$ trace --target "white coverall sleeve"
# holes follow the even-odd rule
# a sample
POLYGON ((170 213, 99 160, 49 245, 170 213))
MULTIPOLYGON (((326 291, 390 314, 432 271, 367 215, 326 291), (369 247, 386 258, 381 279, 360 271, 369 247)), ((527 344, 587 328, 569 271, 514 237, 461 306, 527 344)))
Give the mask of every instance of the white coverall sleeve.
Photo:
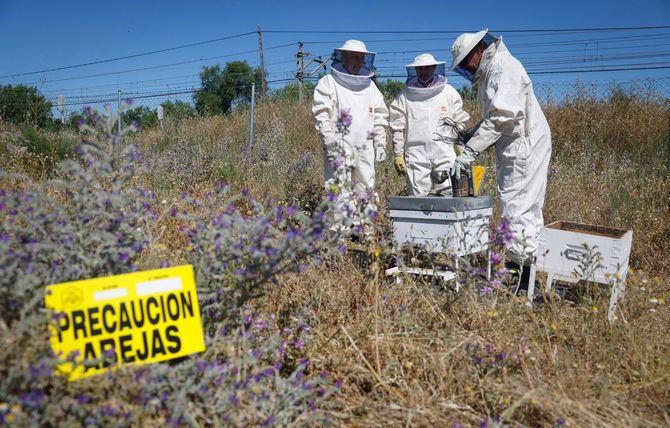
POLYGON ((504 69, 499 65, 494 65, 486 89, 486 98, 488 105, 483 106, 485 112, 484 121, 466 145, 478 153, 492 145, 503 135, 516 139, 521 136, 515 134, 514 130, 517 123, 525 118, 525 99, 524 95, 525 87, 522 74, 513 69, 504 69))
POLYGON ((401 93, 390 105, 390 127, 392 131, 393 151, 395 155, 403 155, 406 141, 406 133, 407 113, 405 100, 401 93))
POLYGON ((332 119, 336 117, 333 88, 329 81, 325 78, 322 78, 315 87, 312 105, 312 112, 315 119, 315 125, 316 129, 320 135, 322 144, 326 144, 335 140, 335 127, 332 119))
POLYGON ((381 146, 385 148, 386 146, 386 130, 389 125, 388 119, 389 117, 389 111, 387 107, 383 95, 378 89, 376 92, 376 100, 374 108, 374 128, 376 136, 374 142, 375 148, 381 146))

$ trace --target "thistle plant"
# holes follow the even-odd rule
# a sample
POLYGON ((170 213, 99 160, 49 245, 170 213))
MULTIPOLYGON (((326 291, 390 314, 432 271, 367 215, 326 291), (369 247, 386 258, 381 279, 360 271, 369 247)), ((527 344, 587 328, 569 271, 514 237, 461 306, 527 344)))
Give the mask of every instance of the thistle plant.
POLYGON ((0 191, 0 300, 2 304, 1 320, 8 324, 35 312, 43 300, 44 285, 127 272, 136 269, 136 261, 142 251, 154 240, 150 227, 156 217, 151 208, 153 194, 133 185, 140 155, 133 145, 122 146, 122 138, 135 130, 133 126, 124 128, 121 135, 113 133, 115 120, 113 115, 104 116, 92 110, 87 110, 89 118, 97 127, 82 124, 81 128, 85 135, 79 148, 77 158, 63 161, 59 166, 59 177, 42 182, 34 182, 25 176, 0 172, 0 178, 10 189, 0 191))
POLYGON ((109 109, 104 115, 88 108, 88 124, 81 124, 83 139, 76 158, 60 164, 58 177, 44 182, 31 182, 27 177, 2 172, 0 179, 9 190, 0 191, 0 341, 0 423, 22 426, 61 425, 107 425, 124 426, 149 424, 172 425, 266 425, 323 422, 323 405, 338 388, 326 373, 313 372, 303 352, 309 337, 309 327, 302 323, 280 329, 272 318, 250 315, 247 306, 283 273, 302 270, 332 249, 333 235, 325 233, 329 224, 322 211, 310 217, 291 207, 265 208, 246 193, 234 195, 223 185, 203 199, 185 196, 179 206, 163 213, 154 212, 155 196, 136 185, 137 173, 144 161, 134 146, 123 142, 137 128, 130 126, 116 133, 118 122, 109 109), (208 332, 206 353, 177 362, 136 367, 115 367, 106 374, 70 383, 56 373, 55 367, 65 361, 74 361, 78 355, 54 355, 49 348, 48 327, 50 320, 59 316, 43 311, 44 291, 48 284, 119 274, 136 270, 143 252, 161 237, 151 235, 163 215, 176 216, 188 238, 186 257, 194 266, 204 324, 208 332))
MULTIPOLYGON (((334 205, 331 215, 334 221, 334 228, 344 235, 354 232, 360 235, 364 234, 369 238, 372 233, 374 221, 378 215, 376 205, 379 200, 374 188, 365 188, 359 183, 352 180, 351 173, 352 166, 362 150, 363 146, 350 145, 344 142, 344 138, 349 132, 353 119, 348 108, 341 108, 338 113, 336 127, 339 138, 327 143, 325 148, 327 161, 333 171, 333 177, 326 182, 330 200, 334 205)), ((373 132, 368 134, 368 139, 374 141, 377 135, 373 132)))
POLYGON ((205 327, 210 335, 214 335, 218 329, 233 326, 239 322, 239 310, 252 300, 262 296, 267 285, 277 281, 277 275, 304 270, 311 264, 318 264, 322 257, 331 252, 338 236, 328 233, 329 222, 324 212, 328 203, 310 217, 293 206, 280 206, 267 209, 246 192, 232 196, 229 185, 219 184, 215 191, 202 200, 185 195, 181 208, 174 207, 172 214, 189 226, 183 229, 188 236, 187 259, 194 267, 205 327))

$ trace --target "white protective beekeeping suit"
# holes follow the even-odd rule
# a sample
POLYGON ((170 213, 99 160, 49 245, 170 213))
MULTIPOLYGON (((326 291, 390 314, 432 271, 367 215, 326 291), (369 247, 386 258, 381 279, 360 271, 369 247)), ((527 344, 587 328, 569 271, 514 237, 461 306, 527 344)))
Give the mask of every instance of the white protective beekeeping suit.
MULTIPOLYGON (((326 191, 331 193, 335 182, 350 182, 352 187, 341 189, 336 202, 339 208, 333 213, 338 227, 348 228, 352 223, 357 225, 356 219, 347 218, 354 207, 356 199, 354 194, 375 192, 375 160, 380 162, 386 159, 386 129, 388 122, 388 112, 383 96, 372 80, 374 53, 367 50, 364 43, 350 39, 334 52, 331 73, 321 78, 315 88, 312 108, 316 128, 325 147, 334 143, 342 145, 346 155, 344 176, 337 177, 328 155, 324 161, 324 175, 326 191), (352 119, 346 135, 339 135, 335 126, 339 113, 343 108, 348 110, 352 119), (357 55, 363 59, 353 66, 347 63, 347 59, 357 55)), ((377 198, 375 193, 369 207, 363 211, 371 212, 376 210, 374 203, 377 198)), ((364 230, 367 236, 371 230, 364 230)))
POLYGON ((484 120, 466 145, 474 152, 479 153, 491 145, 495 145, 497 175, 497 186, 501 201, 502 215, 509 219, 516 238, 509 248, 512 257, 519 264, 527 263, 536 250, 539 230, 544 224, 542 211, 546 192, 547 174, 551 151, 551 134, 549 126, 533 91, 532 84, 524 68, 519 61, 512 56, 500 38, 493 38, 486 29, 476 34, 462 34, 454 43, 452 50, 454 60, 451 67, 479 86, 479 98, 484 120), (481 40, 485 47, 477 72, 472 75, 458 66, 481 40))
POLYGON ((393 132, 393 148, 395 156, 404 156, 410 193, 415 196, 424 196, 428 194, 451 195, 451 183, 449 178, 442 183, 434 183, 431 179, 431 171, 449 171, 456 156, 453 145, 456 140, 456 135, 453 128, 444 125, 444 119, 450 119, 455 123, 465 125, 470 116, 463 110, 463 103, 459 93, 447 81, 444 71, 444 62, 435 60, 431 54, 423 54, 416 57, 413 63, 407 65, 408 77, 405 87, 390 106, 390 126, 393 132), (432 77, 422 80, 416 67, 430 67, 435 65, 432 77))

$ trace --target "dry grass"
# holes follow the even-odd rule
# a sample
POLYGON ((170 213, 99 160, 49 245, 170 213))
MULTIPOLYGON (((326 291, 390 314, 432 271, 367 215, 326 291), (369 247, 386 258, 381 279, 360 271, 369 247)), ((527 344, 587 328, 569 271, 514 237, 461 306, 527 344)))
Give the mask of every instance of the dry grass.
POLYGON ((670 314, 667 305, 655 308, 648 298, 663 289, 663 282, 647 283, 642 287, 638 276, 632 274, 623 310, 625 320, 612 326, 607 323, 601 309, 595 307, 604 303, 602 298, 579 304, 556 302, 530 309, 516 298, 506 295, 490 301, 481 299, 468 290, 457 295, 437 291, 426 284, 409 280, 402 285, 376 284, 345 260, 333 266, 286 279, 270 293, 264 307, 285 317, 288 312, 311 316, 318 338, 309 351, 316 363, 346 381, 334 414, 338 421, 349 425, 416 426, 448 426, 456 421, 466 425, 477 425, 487 416, 504 416, 505 421, 534 426, 553 426, 564 420, 571 426, 661 426, 669 423, 670 383, 669 340, 662 327, 670 314), (473 346, 492 347, 491 356, 504 352, 506 356, 497 369, 490 366, 490 358, 478 365, 473 346), (375 284, 380 288, 379 311, 375 317, 375 284), (375 322, 378 326, 378 334, 373 333, 375 322), (379 353, 379 368, 374 360, 379 353))
MULTIPOLYGON (((311 321, 316 338, 307 351, 318 369, 326 369, 345 381, 342 392, 333 404, 332 417, 336 423, 354 426, 448 426, 456 422, 475 426, 488 417, 500 417, 505 423, 535 426, 670 426, 670 307, 670 177, 664 167, 668 130, 668 109, 661 100, 634 98, 604 102, 586 98, 545 108, 552 129, 554 149, 545 210, 545 221, 567 220, 634 229, 632 265, 618 323, 608 324, 605 317, 608 293, 584 289, 576 303, 557 299, 529 309, 521 299, 503 293, 487 300, 466 289, 460 293, 439 290, 417 279, 409 278, 400 286, 378 277, 382 263, 375 263, 371 271, 358 267, 348 258, 338 259, 300 275, 287 275, 258 302, 259 307, 282 318, 300 315, 311 321), (491 364, 504 351, 505 357, 491 364)), ((149 171, 142 179, 147 186, 157 187, 170 204, 184 190, 198 194, 207 192, 216 180, 225 179, 272 203, 297 203, 309 210, 321 196, 321 151, 308 107, 285 103, 261 104, 256 119, 256 142, 249 162, 245 156, 248 132, 247 113, 241 112, 224 117, 198 118, 141 133, 136 140, 148 156, 161 156, 177 142, 200 147, 205 171, 185 171, 196 179, 185 181, 166 181, 171 171, 149 171)), ((182 237, 173 219, 160 224, 166 227, 163 242, 146 255, 147 266, 161 259, 181 260, 182 237)), ((404 191, 404 182, 396 176, 390 160, 378 170, 383 211, 386 198, 404 191)), ((481 158, 490 169, 484 190, 494 194, 494 167, 489 153, 481 158)), ((12 158, 14 168, 32 164, 24 158, 12 158)), ((380 227, 387 235, 391 223, 382 215, 380 227)))

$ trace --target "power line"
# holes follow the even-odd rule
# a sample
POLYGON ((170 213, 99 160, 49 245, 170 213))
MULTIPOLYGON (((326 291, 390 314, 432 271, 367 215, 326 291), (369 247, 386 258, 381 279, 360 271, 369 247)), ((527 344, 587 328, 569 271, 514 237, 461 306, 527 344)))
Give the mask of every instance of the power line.
MULTIPOLYGON (((180 79, 200 79, 199 74, 188 74, 184 75, 174 76, 169 77, 149 79, 111 84, 88 86, 87 87, 73 88, 50 89, 46 92, 58 95, 59 94, 70 92, 79 92, 92 89, 109 88, 117 89, 127 85, 135 85, 141 83, 162 81, 180 79)), ((294 59, 290 60, 280 61, 265 64, 266 66, 277 65, 281 64, 294 63, 294 59)), ((283 70, 281 71, 273 71, 271 74, 281 73, 287 70, 283 70)), ((143 87, 158 86, 160 85, 148 85, 143 87)), ((159 84, 167 86, 170 85, 169 83, 159 84)), ((39 83, 46 83, 46 81, 40 81, 39 83)))
POLYGON ((652 70, 670 69, 670 64, 666 63, 666 65, 652 66, 630 67, 615 68, 599 69, 591 69, 569 70, 558 70, 536 71, 529 71, 528 74, 531 75, 559 74, 589 73, 620 71, 652 70))
MULTIPOLYGON (((578 45, 588 43, 610 43, 625 40, 635 40, 644 39, 649 40, 664 39, 670 37, 670 33, 665 33, 648 36, 630 36, 606 38, 573 40, 554 41, 519 44, 508 44, 509 49, 517 49, 523 47, 533 47, 537 46, 541 47, 550 46, 559 46, 578 45)), ((410 53, 417 53, 435 51, 433 52, 450 51, 450 48, 443 48, 438 48, 432 49, 410 50, 386 51, 380 51, 375 54, 380 55, 397 54, 410 53)))
MULTIPOLYGON (((101 73, 89 75, 44 80, 24 83, 26 85, 73 80, 105 76, 123 74, 133 72, 150 70, 174 66, 194 63, 216 59, 246 54, 255 53, 259 51, 257 48, 252 50, 249 50, 217 56, 173 63, 153 66, 132 69, 101 73)), ((279 45, 267 48, 265 50, 277 49, 296 45, 293 43, 289 43, 287 44, 279 45)))
MULTIPOLYGON (((132 86, 140 83, 153 82, 181 79, 184 80, 190 80, 194 78, 199 78, 199 75, 195 74, 188 74, 186 75, 174 76, 170 77, 149 79, 136 81, 91 86, 76 88, 71 88, 49 89, 47 93, 59 94, 71 92, 80 92, 94 89, 109 88, 118 89, 124 86, 132 86)), ((172 83, 163 83, 158 85, 169 85, 172 83)), ((143 87, 157 86, 155 85, 144 85, 143 87)))
MULTIPOLYGON (((538 57, 522 61, 524 66, 555 65, 580 64, 589 64, 593 66, 597 66, 602 63, 607 62, 611 62, 622 61, 630 59, 647 58, 660 58, 669 56, 670 52, 650 52, 648 53, 621 55, 597 55, 587 54, 583 56, 560 56, 538 57)), ((377 70, 388 69, 393 70, 404 69, 406 60, 401 59, 395 60, 388 59, 386 60, 379 60, 375 63, 385 63, 389 64, 375 67, 377 70)))
MULTIPOLYGON (((232 39, 242 37, 249 35, 256 34, 256 30, 187 44, 150 51, 83 63, 1 76, 0 78, 9 78, 76 68, 106 63, 161 53, 232 39)), ((559 34, 572 33, 602 32, 615 31, 633 31, 666 29, 670 28, 670 25, 662 25, 658 26, 614 27, 576 28, 546 29, 523 29, 491 30, 495 33, 509 33, 513 34, 528 33, 535 33, 539 34, 548 33, 555 33, 559 34)), ((350 33, 371 34, 459 34, 465 32, 454 30, 419 30, 397 31, 377 31, 373 30, 357 31, 331 30, 263 30, 267 33, 300 34, 346 34, 350 33)), ((315 43, 325 43, 323 42, 312 42, 315 43)))
POLYGON ((657 47, 668 47, 668 43, 659 43, 658 44, 626 45, 603 47, 596 45, 583 44, 585 45, 581 48, 556 50, 558 49, 544 50, 531 50, 533 51, 523 50, 519 51, 517 45, 512 45, 511 48, 515 50, 514 57, 520 57, 531 56, 541 54, 568 53, 575 53, 573 52, 589 54, 591 52, 596 52, 613 50, 620 51, 624 51, 628 49, 633 49, 657 47))
MULTIPOLYGON (((573 69, 530 72, 528 74, 565 74, 578 72, 581 73, 586 72, 591 73, 595 72, 612 71, 646 70, 653 69, 670 69, 670 63, 665 65, 638 67, 634 68, 629 67, 625 68, 611 68, 599 70, 579 70, 573 69)), ((135 100, 168 97, 177 95, 192 94, 199 92, 201 88, 184 88, 186 89, 161 92, 124 94, 135 100)), ((76 101, 71 101, 61 104, 65 106, 78 106, 90 104, 111 103, 116 101, 116 94, 100 94, 76 101)), ((267 82, 270 84, 290 82, 295 82, 295 79, 276 79, 267 82)), ((406 77, 401 75, 386 75, 382 74, 378 78, 406 77)), ((651 81, 668 80, 670 77, 663 78, 645 79, 651 81)), ((621 82, 616 82, 622 84, 638 82, 640 80, 629 80, 621 82)), ((317 79, 316 77, 311 77, 307 80, 313 81, 317 79)), ((562 86, 559 84, 549 84, 553 86, 562 86)), ((599 82, 586 82, 590 84, 599 82)))
MULTIPOLYGON (((574 57, 564 56, 536 57, 529 61, 524 61, 524 66, 528 67, 546 65, 588 64, 595 66, 605 62, 620 61, 633 59, 652 58, 661 58, 670 56, 670 51, 664 51, 660 52, 648 52, 635 54, 613 55, 583 56, 574 57)), ((377 67, 377 69, 397 69, 404 68, 404 65, 399 65, 377 67)))
POLYGON ((157 50, 135 54, 113 58, 95 61, 79 64, 28 72, 2 76, 0 78, 7 78, 24 76, 29 75, 75 68, 105 63, 138 57, 171 51, 215 42, 237 38, 256 33, 254 32, 247 32, 234 35, 193 43, 173 47, 157 50))
MULTIPOLYGON (((387 39, 366 39, 365 43, 379 43, 402 42, 425 41, 442 41, 453 40, 453 37, 423 37, 419 38, 387 39)), ((583 32, 568 33, 560 32, 558 33, 547 33, 537 34, 533 33, 529 34, 513 34, 509 35, 507 34, 503 37, 506 39, 513 37, 541 37, 572 34, 576 35, 579 34, 586 34, 583 32)), ((615 40, 619 40, 631 38, 657 38, 658 34, 647 35, 641 35, 618 37, 599 39, 588 39, 591 40, 606 40, 610 39, 615 40)), ((303 44, 333 44, 342 43, 344 40, 314 40, 310 41, 304 41, 303 44)), ((540 45, 544 42, 539 42, 536 44, 540 45)), ((668 35, 665 33, 661 35, 668 35)))
POLYGON ((590 63, 597 64, 605 62, 629 60, 630 59, 653 58, 660 58, 670 56, 670 52, 650 52, 650 53, 627 55, 622 55, 602 56, 590 59, 588 58, 562 57, 557 57, 546 59, 538 59, 534 61, 530 61, 523 63, 528 66, 549 65, 558 65, 576 63, 590 63))
MULTIPOLYGON (((603 47, 599 45, 613 42, 664 39, 670 37, 670 32, 660 34, 632 35, 613 37, 595 37, 579 40, 570 39, 520 44, 510 44, 511 49, 521 51, 514 56, 530 58, 523 64, 530 67, 529 74, 555 74, 589 72, 623 71, 665 69, 667 64, 663 63, 612 64, 604 65, 603 62, 615 62, 638 58, 656 58, 670 55, 670 52, 657 52, 640 50, 640 52, 622 52, 618 55, 601 55, 600 51, 668 46, 664 44, 653 44, 603 47), (576 49, 527 51, 523 48, 542 47, 567 46, 585 44, 583 48, 576 49), (568 53, 571 52, 584 52, 584 55, 572 56, 538 56, 547 53, 568 53), (587 66, 584 68, 562 67, 570 64, 587 66), (557 66, 555 69, 539 66, 557 66)), ((75 80, 163 68, 258 52, 258 48, 229 54, 161 65, 72 77, 66 77, 27 83, 43 84, 53 82, 75 80)), ((540 36, 594 33, 609 31, 633 31, 670 28, 670 26, 587 28, 583 29, 525 30, 506 30, 514 36, 533 35, 540 36)), ((389 51, 378 52, 381 56, 393 54, 393 59, 377 58, 380 63, 390 63, 388 67, 378 67, 378 70, 389 69, 389 77, 406 77, 403 75, 394 75, 391 71, 402 67, 393 65, 396 61, 395 54, 402 54, 404 62, 404 54, 431 51, 435 52, 446 51, 450 49, 423 49, 421 50, 389 51)), ((87 88, 75 88, 67 91, 82 91, 88 89, 110 87, 118 88, 123 85, 178 79, 180 75, 172 78, 142 80, 133 82, 95 86, 87 88)), ((165 86, 168 93, 190 82, 178 81, 177 82, 142 86, 134 89, 138 91, 165 86)), ((439 40, 447 40, 447 37, 421 37, 417 38, 404 38, 368 40, 368 42, 388 42, 439 40)), ((368 32, 371 33, 402 34, 421 33, 438 33, 449 34, 457 31, 421 31, 417 32, 401 31, 368 32)), ((295 81, 294 77, 276 79, 266 82, 276 84, 295 81)), ((268 50, 294 46, 294 42, 266 48, 268 50)), ((295 59, 267 63, 269 65, 294 63, 295 59)), ((283 73, 290 70, 274 71, 276 77, 283 77, 283 73)), ((319 44, 334 43, 325 41, 314 41, 309 43, 319 44)), ((309 33, 334 33, 330 31, 309 31, 309 33)), ((228 37, 239 37, 257 32, 250 32, 228 37)), ((185 45, 166 49, 171 50, 189 46, 185 45)), ((96 95, 81 95, 80 98, 98 96, 96 95)), ((214 39, 206 42, 199 42, 193 45, 215 41, 220 39, 214 39)), ((197 75, 186 75, 187 78, 197 78, 197 75)), ((271 33, 278 30, 265 31, 271 33)), ((285 32, 301 32, 295 30, 285 32)), ((380 79, 388 76, 380 75, 380 79)), ((136 92, 143 94, 147 92, 136 92)))
MULTIPOLYGON (((166 92, 150 94, 144 94, 132 97, 133 100, 146 99, 161 97, 166 97, 170 96, 177 95, 191 94, 200 91, 200 89, 189 89, 180 91, 166 92)), ((102 103, 113 102, 117 101, 116 95, 105 98, 100 98, 90 99, 84 102, 70 102, 62 104, 64 106, 82 105, 89 104, 97 104, 102 103)))
MULTIPOLYGON (((529 75, 544 74, 565 74, 569 73, 621 71, 648 70, 665 69, 670 68, 667 62, 665 63, 637 63, 621 65, 612 65, 607 67, 595 65, 591 65, 587 67, 568 69, 543 69, 534 70, 531 68, 527 71, 529 75)), ((125 95, 138 99, 165 96, 177 94, 194 93, 202 89, 199 88, 192 88, 176 89, 175 90, 166 92, 161 91, 155 92, 125 92, 125 95)), ((82 101, 69 103, 66 105, 77 105, 89 103, 94 103, 105 102, 107 98, 114 102, 116 94, 97 94, 95 95, 69 96, 82 101)), ((268 83, 278 83, 295 82, 295 77, 270 80, 268 83)), ((378 78, 405 78, 406 76, 402 74, 394 74, 379 74, 378 78)), ((394 67, 379 67, 378 70, 392 70, 394 67)), ((450 76, 456 76, 456 73, 446 73, 450 76)), ((314 76, 309 80, 315 80, 319 78, 314 76)))
POLYGON ((641 40, 639 39, 651 40, 662 39, 670 37, 670 33, 661 33, 663 34, 643 35, 622 36, 616 37, 609 37, 596 39, 567 40, 552 42, 542 42, 519 44, 514 44, 514 48, 523 47, 564 45, 584 44, 585 43, 610 43, 625 40, 641 40))
MULTIPOLYGON (((639 63, 627 64, 619 66, 615 65, 608 67, 573 68, 569 69, 558 69, 532 70, 527 70, 527 74, 531 75, 552 74, 583 73, 595 73, 600 72, 623 71, 650 70, 670 69, 670 63, 666 62, 660 63, 639 63)), ((390 78, 405 78, 408 76, 401 74, 380 74, 376 77, 385 79, 390 78)), ((460 75, 454 74, 455 77, 460 75)), ((452 73, 446 73, 449 75, 452 73)))
MULTIPOLYGON (((365 30, 361 31, 329 30, 264 30, 264 32, 269 33, 298 34, 351 34, 355 33, 362 34, 461 34, 465 32, 476 32, 482 29, 474 30, 415 30, 395 31, 365 30)), ((568 28, 554 29, 527 29, 489 30, 493 33, 542 33, 553 32, 557 33, 576 32, 595 32, 648 30, 669 29, 670 25, 660 25, 658 26, 617 27, 568 28)))
MULTIPOLYGON (((54 94, 46 98, 56 99, 58 95, 64 95, 70 99, 83 99, 96 98, 117 97, 116 92, 111 93, 83 94, 64 94, 62 93, 54 94)), ((173 88, 169 88, 168 92, 174 91, 191 90, 196 91, 201 89, 190 86, 188 86, 188 82, 176 82, 173 88)), ((153 94, 160 94, 166 91, 159 91, 149 92, 130 89, 127 89, 122 91, 125 96, 129 96, 153 94)), ((226 75, 235 77, 240 76, 247 76, 246 72, 241 71, 237 73, 229 73, 226 75)), ((144 89, 154 87, 158 87, 169 86, 164 84, 158 85, 148 85, 143 87, 144 89)), ((274 80, 271 82, 276 82, 289 80, 293 80, 293 78, 288 79, 280 79, 274 80)))

